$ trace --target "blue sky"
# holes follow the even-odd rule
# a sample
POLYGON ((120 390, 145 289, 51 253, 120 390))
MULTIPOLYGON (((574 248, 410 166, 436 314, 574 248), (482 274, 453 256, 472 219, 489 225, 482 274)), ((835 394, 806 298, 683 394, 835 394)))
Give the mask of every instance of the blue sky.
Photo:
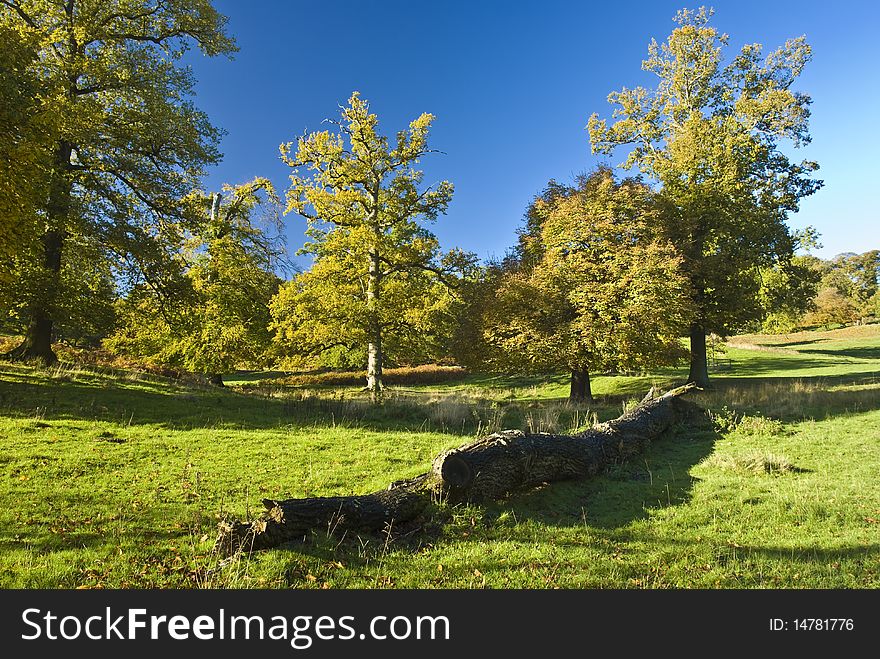
MULTIPOLYGON (((545 0, 538 2, 443 2, 344 0, 331 2, 216 0, 215 6, 230 18, 229 29, 241 49, 233 59, 188 57, 198 80, 196 103, 227 133, 222 144, 225 160, 211 171, 206 186, 216 190, 222 182, 239 183, 258 175, 270 177, 283 192, 289 171, 278 159, 278 145, 308 131, 324 129, 321 120, 335 115, 354 89, 369 101, 385 133, 393 134, 425 110, 436 115, 430 146, 444 151, 423 160, 427 182, 449 179, 457 189, 448 213, 432 227, 446 249, 456 245, 485 257, 500 256, 513 244, 526 205, 551 177, 564 182, 602 162, 590 154, 585 124, 592 111, 610 117, 607 94, 624 86, 652 85, 652 77, 640 70, 651 36, 663 41, 672 29, 676 9, 700 5, 668 1, 604 3, 545 0)), ((874 188, 878 183, 880 152, 880 71, 875 62, 880 19, 880 2, 848 2, 723 0, 708 4, 716 9, 714 25, 731 36, 730 54, 744 43, 762 42, 768 52, 788 39, 805 33, 815 55, 797 87, 813 97, 810 146, 788 152, 794 157, 818 160, 826 187, 802 202, 801 212, 789 219, 794 228, 813 224, 821 233, 821 256, 880 248, 880 214, 874 188)), ((284 219, 291 253, 302 243, 305 220, 291 213, 284 219)))

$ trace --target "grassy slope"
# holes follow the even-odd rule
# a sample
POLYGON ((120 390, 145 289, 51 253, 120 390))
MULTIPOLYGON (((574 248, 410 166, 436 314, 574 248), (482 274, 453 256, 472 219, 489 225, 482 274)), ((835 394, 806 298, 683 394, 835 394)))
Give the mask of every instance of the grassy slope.
MULTIPOLYGON (((736 337, 728 355, 733 364, 718 373, 716 391, 699 395, 715 423, 658 441, 641 460, 618 466, 594 481, 555 484, 485 508, 441 509, 445 523, 424 536, 387 543, 381 536, 341 538, 323 531, 296 548, 267 552, 219 568, 209 552, 217 514, 246 515, 262 498, 364 492, 421 471, 436 452, 499 425, 563 430, 589 419, 588 410, 573 410, 552 399, 565 395, 564 379, 542 383, 532 380, 473 378, 441 386, 400 388, 386 410, 379 413, 355 398, 355 389, 323 391, 331 400, 298 391, 294 398, 271 398, 181 387, 166 382, 59 369, 48 372, 0 364, 0 587, 126 587, 232 586, 312 587, 880 587, 880 492, 875 483, 880 467, 880 327, 776 337, 736 337), (767 472, 780 464, 791 469, 767 472)), ((617 415, 625 398, 679 375, 671 371, 640 378, 597 378, 595 392, 615 395, 594 410, 601 419, 617 415)))

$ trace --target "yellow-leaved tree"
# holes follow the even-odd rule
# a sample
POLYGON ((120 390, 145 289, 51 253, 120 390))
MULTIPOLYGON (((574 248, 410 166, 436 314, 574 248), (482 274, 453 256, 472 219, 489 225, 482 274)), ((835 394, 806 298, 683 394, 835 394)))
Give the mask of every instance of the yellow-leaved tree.
POLYGON ((681 10, 675 18, 678 25, 664 43, 652 42, 642 68, 658 77, 656 88, 625 88, 608 96, 615 107, 611 125, 593 113, 588 126, 593 153, 610 153, 623 144, 631 148, 623 167, 637 168, 657 184, 672 211, 665 222, 665 234, 683 259, 693 313, 689 327, 691 359, 689 380, 708 387, 706 333, 727 334, 749 326, 767 313, 760 296, 762 270, 791 260, 799 241, 786 224, 788 214, 797 210, 800 199, 817 191, 822 183, 810 177, 819 166, 813 161, 792 162, 782 148, 786 142, 795 147, 808 143, 809 95, 795 90, 796 80, 811 57, 811 48, 803 37, 793 39, 765 56, 759 44, 746 44, 734 58, 724 62, 728 38, 709 23, 713 12, 702 7, 699 11, 681 10))
POLYGON ((337 132, 314 132, 281 146, 282 159, 292 168, 286 209, 307 218, 310 241, 300 252, 314 255, 313 267, 282 287, 273 303, 276 333, 283 350, 305 356, 343 350, 364 356, 367 369, 367 388, 375 399, 382 393, 382 367, 389 353, 397 357, 431 354, 430 345, 453 319, 450 309, 455 304, 451 292, 459 273, 472 265, 473 257, 456 250, 443 254, 436 237, 424 226, 446 211, 454 186, 446 180, 431 186, 422 186, 423 173, 414 166, 429 152, 427 137, 434 115, 423 113, 392 141, 378 132, 378 118, 356 91, 342 110, 337 132))
POLYGON ((488 348, 489 365, 504 370, 516 369, 544 373, 565 370, 571 374, 570 400, 592 400, 591 373, 607 371, 648 370, 676 362, 685 354, 679 339, 689 320, 688 282, 682 271, 682 261, 671 244, 658 231, 663 210, 650 188, 634 178, 617 183, 611 170, 603 168, 588 176, 581 176, 574 188, 552 184, 528 212, 528 224, 521 234, 518 257, 507 261, 496 281, 495 301, 484 306, 481 331, 488 348))

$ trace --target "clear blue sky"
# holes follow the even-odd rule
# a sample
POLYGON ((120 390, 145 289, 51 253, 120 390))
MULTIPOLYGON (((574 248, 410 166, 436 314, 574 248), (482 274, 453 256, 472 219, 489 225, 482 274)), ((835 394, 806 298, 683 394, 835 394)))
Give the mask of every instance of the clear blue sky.
MULTIPOLYGON (((445 248, 459 246, 484 257, 501 256, 514 241, 526 205, 551 177, 564 182, 596 165, 584 128, 592 111, 609 117, 608 93, 623 86, 652 85, 652 78, 640 69, 651 36, 663 41, 672 29, 676 9, 700 5, 666 1, 628 2, 401 1, 339 0, 328 2, 216 0, 216 7, 230 18, 229 29, 241 49, 234 59, 189 57, 198 81, 196 102, 227 134, 222 143, 225 160, 211 171, 207 184, 214 190, 223 182, 239 183, 258 175, 269 176, 283 192, 289 171, 278 159, 278 145, 308 131, 324 129, 320 121, 335 115, 354 89, 370 102, 383 130, 391 135, 425 110, 437 115, 430 145, 445 152, 423 160, 427 183, 448 178, 456 187, 450 210, 433 227, 445 248)), ((769 51, 789 38, 806 34, 814 55, 797 88, 812 95, 811 146, 789 152, 795 157, 818 160, 826 187, 802 203, 801 212, 791 217, 791 226, 814 225, 824 245, 818 256, 880 248, 880 221, 876 189, 880 182, 880 68, 876 65, 880 4, 875 1, 783 1, 723 0, 705 4, 716 7, 714 25, 731 36, 731 54, 744 43, 759 42, 769 51)), ((303 241, 304 219, 292 214, 284 219, 292 253, 303 241)))

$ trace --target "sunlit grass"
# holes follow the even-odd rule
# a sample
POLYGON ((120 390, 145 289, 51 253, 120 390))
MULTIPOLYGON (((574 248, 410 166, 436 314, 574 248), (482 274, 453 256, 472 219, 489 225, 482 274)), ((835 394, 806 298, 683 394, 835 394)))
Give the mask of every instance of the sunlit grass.
POLYGON ((614 416, 652 385, 680 382, 681 370, 641 376, 596 377, 594 405, 569 405, 565 376, 547 379, 470 376, 462 382, 391 387, 382 407, 373 406, 356 388, 276 389, 249 394, 188 385, 156 376, 65 365, 47 370, 12 364, 0 364, 0 587, 567 587, 880 587, 880 491, 875 484, 880 468, 880 360, 856 351, 876 347, 876 331, 861 327, 857 336, 828 333, 800 335, 780 352, 779 337, 749 337, 748 344, 772 349, 730 349, 731 364, 714 374, 714 389, 692 396, 708 412, 704 425, 682 428, 656 442, 645 454, 590 481, 552 484, 485 507, 438 507, 422 528, 359 536, 320 529, 301 543, 224 563, 210 552, 220 516, 251 517, 261 508, 260 499, 369 492, 425 470, 436 453, 502 427, 565 433, 614 416), (818 345, 832 354, 805 351, 818 345))

